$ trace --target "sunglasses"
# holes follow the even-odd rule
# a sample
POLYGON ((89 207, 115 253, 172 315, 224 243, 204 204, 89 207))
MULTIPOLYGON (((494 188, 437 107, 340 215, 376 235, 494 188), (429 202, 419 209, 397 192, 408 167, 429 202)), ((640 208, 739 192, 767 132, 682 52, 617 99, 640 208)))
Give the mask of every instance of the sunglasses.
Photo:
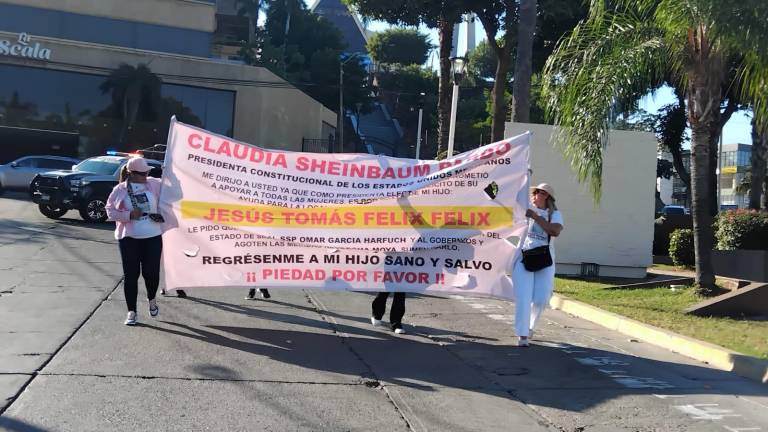
POLYGON ((536 189, 532 193, 532 195, 536 195, 540 193, 548 195, 549 194, 545 191, 536 189))
POLYGON ((144 177, 148 176, 148 172, 135 172, 131 171, 130 173, 134 175, 136 175, 144 177))

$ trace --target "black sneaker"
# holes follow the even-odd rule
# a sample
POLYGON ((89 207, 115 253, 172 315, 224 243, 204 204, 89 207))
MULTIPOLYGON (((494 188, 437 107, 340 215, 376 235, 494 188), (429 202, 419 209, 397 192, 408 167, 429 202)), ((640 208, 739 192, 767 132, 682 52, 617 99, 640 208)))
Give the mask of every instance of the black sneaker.
POLYGON ((186 298, 187 296, 186 292, 184 290, 178 289, 180 290, 176 290, 177 296, 177 297, 182 298, 186 298))
POLYGON ((255 298, 256 289, 249 289, 247 296, 244 298, 247 300, 254 300, 255 298))
POLYGON ((267 299, 271 298, 271 296, 268 290, 269 289, 259 289, 260 294, 262 298, 267 299))

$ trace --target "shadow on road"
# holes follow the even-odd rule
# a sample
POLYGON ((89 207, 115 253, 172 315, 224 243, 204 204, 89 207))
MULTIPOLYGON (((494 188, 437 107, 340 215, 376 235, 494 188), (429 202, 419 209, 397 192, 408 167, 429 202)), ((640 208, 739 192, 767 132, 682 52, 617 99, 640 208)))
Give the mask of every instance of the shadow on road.
MULTIPOLYGON (((629 395, 681 395, 692 394, 765 395, 752 386, 728 387, 728 391, 702 386, 702 382, 733 381, 733 375, 728 372, 690 365, 648 359, 599 349, 572 346, 555 342, 538 341, 528 349, 473 340, 457 340, 439 343, 411 336, 401 337, 387 332, 270 310, 257 309, 218 301, 192 298, 195 302, 225 311, 317 329, 332 330, 339 334, 320 333, 311 331, 269 329, 239 326, 208 325, 198 326, 175 322, 161 321, 172 328, 145 325, 156 330, 257 356, 263 356, 278 362, 314 370, 360 377, 361 368, 353 362, 333 360, 340 342, 371 371, 361 378, 432 392, 441 387, 462 389, 521 401, 528 404, 572 411, 582 411, 618 397, 629 395)), ((238 379, 237 373, 201 364, 196 371, 207 377, 238 379)), ((361 318, 273 301, 277 303, 306 311, 318 312, 344 320, 366 322, 361 318)), ((447 331, 423 327, 421 336, 445 335, 447 331)))
POLYGON ((15 419, 13 417, 5 416, 0 418, 0 427, 3 430, 13 432, 48 432, 48 429, 43 429, 15 419))

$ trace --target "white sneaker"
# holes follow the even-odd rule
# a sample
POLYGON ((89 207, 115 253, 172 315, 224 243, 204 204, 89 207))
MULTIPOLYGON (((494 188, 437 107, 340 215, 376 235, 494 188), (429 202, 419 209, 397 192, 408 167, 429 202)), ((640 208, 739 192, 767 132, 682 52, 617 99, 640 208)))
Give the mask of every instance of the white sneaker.
POLYGON ((384 325, 383 321, 375 318, 373 317, 371 317, 371 324, 375 327, 383 327, 384 325))
POLYGON ((154 317, 158 316, 159 312, 159 307, 157 306, 156 299, 151 299, 153 300, 149 300, 149 312, 152 317, 154 317))
POLYGON ((518 340, 517 346, 520 347, 529 347, 529 341, 527 337, 519 337, 518 340))
POLYGON ((403 327, 399 327, 393 330, 397 334, 406 334, 406 332, 403 327))
POLYGON ((127 314, 126 320, 125 320, 124 324, 128 326, 132 326, 136 325, 136 312, 134 311, 129 311, 127 314))

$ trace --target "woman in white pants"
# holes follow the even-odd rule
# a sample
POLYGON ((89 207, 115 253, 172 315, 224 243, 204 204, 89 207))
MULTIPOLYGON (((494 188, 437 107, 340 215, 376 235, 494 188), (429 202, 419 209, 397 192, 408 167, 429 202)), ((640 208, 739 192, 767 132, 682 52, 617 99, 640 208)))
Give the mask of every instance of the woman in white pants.
POLYGON ((543 183, 531 188, 531 201, 533 206, 527 210, 526 215, 529 219, 528 232, 521 249, 525 251, 548 246, 552 260, 552 264, 536 271, 528 271, 523 262, 522 258, 516 262, 513 273, 513 279, 515 299, 515 328, 518 339, 518 346, 528 347, 530 334, 533 330, 539 317, 548 304, 554 288, 555 263, 555 251, 553 239, 559 235, 563 229, 563 218, 555 203, 554 189, 547 183, 543 183))

